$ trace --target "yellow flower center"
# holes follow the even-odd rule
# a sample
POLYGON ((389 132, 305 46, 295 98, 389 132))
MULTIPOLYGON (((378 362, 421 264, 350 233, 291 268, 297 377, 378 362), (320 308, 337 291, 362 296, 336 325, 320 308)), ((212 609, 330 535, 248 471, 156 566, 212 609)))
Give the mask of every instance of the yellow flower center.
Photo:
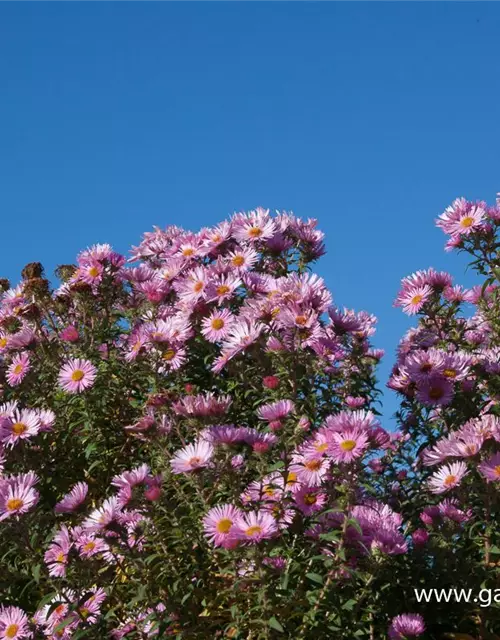
POLYGON ((295 318, 295 323, 300 326, 304 326, 306 324, 307 320, 306 316, 300 315, 295 318))
POLYGON ((236 267, 240 267, 243 266, 245 261, 243 256, 239 255, 235 256, 234 256, 231 261, 232 265, 236 267))
POLYGON ((216 528, 218 533, 227 534, 230 530, 233 524, 231 520, 227 518, 223 518, 217 523, 216 528))
POLYGON ((176 355, 176 351, 173 349, 168 349, 163 355, 163 359, 167 361, 168 361, 172 360, 175 356, 176 355))
POLYGON ((1 338, 0 339, 0 348, 5 348, 7 345, 7 338, 3 337, 1 338))
POLYGON ((24 423, 18 422, 17 422, 12 425, 12 433, 17 436, 21 435, 27 431, 27 427, 24 423))
POLYGON ((204 286, 203 282, 199 281, 195 283, 194 287, 194 291, 197 293, 198 293, 202 290, 204 286))
POLYGON ((71 379, 76 382, 81 381, 84 377, 84 371, 80 370, 81 369, 76 369, 71 375, 71 379))
POLYGON ((317 497, 316 495, 311 493, 312 494, 306 494, 304 497, 304 503, 308 505, 312 505, 316 503, 317 501, 317 497))
POLYGON ((196 456, 189 459, 188 464, 193 467, 197 466, 200 464, 201 460, 201 458, 196 456))
POLYGON ((92 266, 88 271, 88 274, 92 277, 97 277, 99 274, 99 270, 96 266, 92 266))
POLYGON ((289 472, 287 478, 287 484, 293 484, 297 482, 297 473, 293 472, 289 472))
POLYGON ((470 216, 465 216, 460 222, 460 226, 462 226, 464 228, 470 228, 474 223, 474 218, 470 216))
POLYGON ((187 247, 182 250, 182 255, 188 257, 192 256, 195 252, 193 248, 189 247, 187 247))
POLYGON ((328 448, 328 444, 326 443, 319 443, 314 446, 316 451, 321 453, 326 451, 328 448))
POLYGON ((96 543, 93 541, 89 541, 83 546, 83 550, 87 552, 90 552, 94 550, 96 546, 96 543))
POLYGON ((420 303, 422 301, 423 297, 421 294, 417 294, 411 299, 411 303, 415 305, 420 303))
POLYGON ((221 285, 217 287, 216 291, 219 296, 224 295, 229 292, 230 292, 230 287, 226 285, 221 285))
POLYGON ((495 475, 498 477, 500 477, 500 465, 496 465, 498 466, 495 466, 494 471, 495 475))
POLYGON ((220 318, 214 318, 211 323, 211 327, 216 330, 219 330, 223 328, 225 323, 224 324, 224 320, 220 318))
POLYGON ((6 505, 7 511, 15 511, 21 508, 24 504, 22 499, 18 498, 12 498, 7 501, 6 505))
POLYGON ((354 440, 346 439, 348 440, 344 440, 340 445, 340 448, 344 451, 352 451, 356 446, 356 441, 354 440))
POLYGON ((443 375, 448 378, 455 378, 457 374, 456 370, 449 368, 450 369, 446 369, 443 371, 443 375))
POLYGON ((305 468, 306 468, 311 471, 318 471, 321 467, 321 461, 317 460, 311 460, 304 463, 305 468))
POLYGON ((22 373, 23 369, 23 365, 22 364, 18 364, 14 367, 13 372, 14 374, 18 375, 22 373))
POLYGON ((456 481, 457 479, 455 475, 448 475, 445 479, 444 481, 444 485, 447 486, 453 485, 456 481))
POLYGON ((256 226, 252 226, 254 227, 249 228, 248 233, 249 236, 253 238, 257 238, 261 236, 263 232, 262 229, 256 226))
POLYGON ((262 527, 258 525, 254 525, 249 527, 245 530, 245 535, 249 536, 247 537, 252 537, 257 535, 261 533, 262 531, 262 527))
POLYGON ((19 629, 19 625, 15 624, 9 624, 11 625, 7 626, 4 632, 6 638, 15 638, 19 629))
POLYGON ((65 559, 64 553, 62 552, 61 552, 57 555, 56 560, 56 561, 60 563, 64 563, 65 559))
POLYGON ((81 607, 79 610, 81 616, 85 619, 87 618, 90 613, 89 609, 86 607, 81 607))
POLYGON ((269 496, 272 497, 275 495, 275 490, 272 486, 268 485, 265 487, 264 488, 264 493, 269 496))

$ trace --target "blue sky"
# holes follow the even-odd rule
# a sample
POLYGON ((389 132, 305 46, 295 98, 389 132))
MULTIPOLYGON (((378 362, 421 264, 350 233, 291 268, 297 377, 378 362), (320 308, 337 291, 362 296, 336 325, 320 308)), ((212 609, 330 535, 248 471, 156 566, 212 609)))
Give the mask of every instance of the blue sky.
MULTIPOLYGON (((59 263, 71 262, 80 248, 106 240, 123 253, 154 225, 178 224, 194 228, 215 223, 233 212, 261 206, 293 210, 297 215, 317 217, 327 236, 328 253, 318 265, 338 304, 372 312, 380 318, 376 345, 388 350, 380 377, 387 378, 397 341, 411 322, 391 306, 401 277, 429 265, 452 272, 461 283, 470 284, 463 257, 443 253, 444 235, 434 227, 434 219, 456 195, 493 200, 500 187, 500 51, 498 47, 500 5, 496 3, 0 3, 0 274, 16 280, 24 263, 40 259, 50 271, 59 263)), ((394 396, 386 399, 387 416, 397 407, 394 396)))

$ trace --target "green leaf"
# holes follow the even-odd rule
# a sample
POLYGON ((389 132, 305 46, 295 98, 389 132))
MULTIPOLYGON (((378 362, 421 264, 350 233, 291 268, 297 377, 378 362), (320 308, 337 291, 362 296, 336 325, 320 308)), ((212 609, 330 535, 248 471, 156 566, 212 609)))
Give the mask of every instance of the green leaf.
POLYGON ((269 620, 268 622, 269 626, 279 632, 284 633, 284 628, 276 618, 277 617, 272 616, 269 620))
POLYGON ((342 609, 345 610, 351 611, 354 607, 356 604, 356 600, 350 599, 342 605, 342 609))
POLYGON ((318 584, 323 584, 323 578, 320 574, 316 573, 306 573, 306 577, 310 580, 318 584))

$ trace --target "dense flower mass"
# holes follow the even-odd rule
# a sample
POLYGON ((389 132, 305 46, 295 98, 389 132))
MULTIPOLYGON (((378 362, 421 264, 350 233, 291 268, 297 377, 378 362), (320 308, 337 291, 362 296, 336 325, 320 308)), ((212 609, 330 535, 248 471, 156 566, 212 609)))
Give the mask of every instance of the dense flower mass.
POLYGON ((464 605, 415 601, 416 585, 449 585, 449 574, 472 580, 472 588, 495 580, 497 484, 500 480, 500 420, 498 411, 500 356, 497 299, 496 232, 500 207, 458 200, 439 219, 438 224, 450 237, 449 246, 471 252, 485 281, 469 292, 454 285, 450 275, 429 269, 405 278, 395 303, 419 321, 402 340, 389 385, 401 397, 397 432, 384 429, 377 412, 376 366, 384 353, 372 346, 376 320, 372 315, 335 306, 323 279, 311 272, 311 264, 325 253, 324 237, 314 221, 260 208, 194 233, 174 226, 147 232, 128 260, 104 243, 81 251, 74 264, 57 267, 59 285, 53 290, 39 263, 27 264, 17 287, 0 279, 0 556, 0 638, 239 638, 383 638, 440 637, 444 633, 490 634, 498 623, 494 608, 464 615, 464 605))

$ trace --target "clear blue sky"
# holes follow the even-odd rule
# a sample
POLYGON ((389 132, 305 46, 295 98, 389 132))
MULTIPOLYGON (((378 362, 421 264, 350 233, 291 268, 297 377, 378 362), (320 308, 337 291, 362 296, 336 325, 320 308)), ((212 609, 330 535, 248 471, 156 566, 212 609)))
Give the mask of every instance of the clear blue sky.
MULTIPOLYGON (((93 243, 108 241, 123 252, 153 225, 179 224, 196 228, 214 223, 235 211, 261 206, 293 210, 297 215, 317 217, 327 236, 328 253, 318 266, 340 304, 373 312, 380 318, 376 344, 388 351, 381 374, 386 379, 398 339, 410 323, 392 304, 401 276, 430 265, 448 270, 470 285, 461 257, 443 254, 444 235, 434 227, 433 219, 456 196, 493 199, 500 186, 500 3, 83 3, 0 3, 0 273, 16 280, 24 263, 40 259, 51 271, 57 263, 71 262, 79 249, 93 243)), ((387 415, 397 406, 393 397, 387 399, 387 415)))

